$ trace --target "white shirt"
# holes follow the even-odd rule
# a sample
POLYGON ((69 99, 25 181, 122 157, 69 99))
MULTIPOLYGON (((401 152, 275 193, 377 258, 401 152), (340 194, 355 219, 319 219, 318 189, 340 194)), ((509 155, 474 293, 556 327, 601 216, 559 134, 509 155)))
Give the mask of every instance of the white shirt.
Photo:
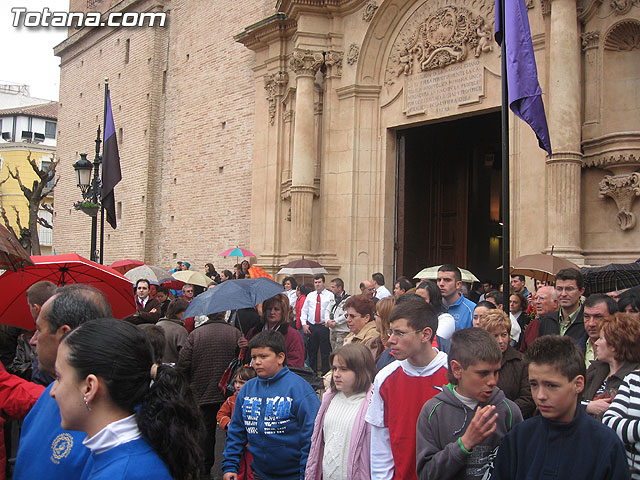
POLYGON ((376 292, 375 297, 379 299, 385 298, 391 296, 391 294, 389 290, 383 285, 376 287, 376 292))
POLYGON ((521 328, 519 323, 518 321, 519 317, 524 313, 521 311, 518 316, 514 316, 512 313, 508 314, 510 315, 511 326, 510 339, 517 343, 520 337, 521 332, 521 328))
POLYGON ((109 424, 92 437, 88 437, 81 443, 95 454, 99 454, 107 451, 110 449, 122 444, 127 443, 141 437, 141 433, 137 425, 136 416, 134 413, 133 415, 109 424))
POLYGON ((308 294, 301 311, 301 324, 304 325, 311 324, 309 325, 319 324, 323 322, 325 312, 331 300, 334 296, 332 292, 325 289, 320 294, 320 319, 316 322, 315 314, 318 295, 317 291, 314 291, 308 294))

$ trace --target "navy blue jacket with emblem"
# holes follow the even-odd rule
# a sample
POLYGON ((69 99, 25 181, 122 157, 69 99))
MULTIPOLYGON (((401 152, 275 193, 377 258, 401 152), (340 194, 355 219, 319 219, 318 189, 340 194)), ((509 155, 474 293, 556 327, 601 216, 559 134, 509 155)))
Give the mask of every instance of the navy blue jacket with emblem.
POLYGON ((45 389, 24 421, 21 433, 13 479, 18 480, 49 479, 77 479, 83 477, 83 471, 92 467, 90 452, 81 442, 87 437, 84 432, 63 430, 61 426, 61 418, 58 406, 55 400, 50 395, 52 384, 45 389))
POLYGON ((228 430, 222 465, 223 472, 238 472, 239 462, 245 446, 249 442, 248 448, 253 457, 252 469, 260 476, 272 480, 291 480, 304 478, 306 464, 309 452, 314 423, 320 404, 317 394, 305 380, 285 367, 270 379, 256 378, 249 380, 237 395, 236 406, 228 430))

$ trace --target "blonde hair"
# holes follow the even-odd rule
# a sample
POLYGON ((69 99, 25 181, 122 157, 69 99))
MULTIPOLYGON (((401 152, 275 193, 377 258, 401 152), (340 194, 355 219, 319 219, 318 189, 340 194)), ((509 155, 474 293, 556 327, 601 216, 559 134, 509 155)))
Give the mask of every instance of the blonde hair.
POLYGON ((504 328, 510 335, 511 327, 511 322, 509 317, 503 310, 497 309, 492 309, 483 313, 480 317, 478 327, 488 331, 498 330, 502 331, 504 328))
POLYGON ((390 297, 386 297, 378 301, 376 305, 376 312, 380 319, 381 327, 380 338, 385 347, 389 337, 386 332, 390 329, 390 324, 389 319, 392 311, 395 305, 395 297, 391 296, 390 297))

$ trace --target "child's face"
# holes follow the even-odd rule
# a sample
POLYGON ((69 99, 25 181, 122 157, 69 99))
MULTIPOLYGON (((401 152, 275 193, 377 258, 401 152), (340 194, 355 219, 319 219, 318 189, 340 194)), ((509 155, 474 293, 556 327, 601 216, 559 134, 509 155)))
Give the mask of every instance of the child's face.
POLYGON ((498 376, 501 365, 500 363, 479 362, 468 366, 467 368, 463 368, 459 362, 452 360, 451 365, 452 372, 458 383, 455 390, 461 395, 475 400, 481 403, 486 403, 491 397, 497 384, 498 376))
POLYGON ((253 348, 251 350, 252 365, 260 378, 270 378, 277 374, 283 367, 285 359, 285 354, 282 352, 276 355, 274 351, 269 348, 263 347, 253 348))
POLYGON ((553 365, 530 363, 528 368, 531 390, 534 401, 542 416, 550 420, 567 423, 573 420, 577 404, 577 397, 584 387, 584 377, 580 374, 570 381, 553 365))
POLYGON ((242 379, 236 377, 236 378, 234 381, 234 387, 236 392, 239 392, 244 384, 246 383, 246 380, 242 379))
POLYGON ((335 356, 332 367, 333 379, 337 390, 343 392, 347 397, 355 393, 354 389, 356 382, 356 373, 352 370, 348 368, 344 359, 339 356, 335 356))

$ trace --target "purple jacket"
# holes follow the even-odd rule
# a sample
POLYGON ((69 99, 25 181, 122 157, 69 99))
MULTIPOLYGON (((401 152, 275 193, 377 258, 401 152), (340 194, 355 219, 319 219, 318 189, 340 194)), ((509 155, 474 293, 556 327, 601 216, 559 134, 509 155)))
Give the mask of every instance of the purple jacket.
MULTIPOLYGON (((350 443, 347 479, 352 480, 370 480, 370 425, 365 421, 365 417, 372 393, 371 386, 358 412, 353 426, 350 443)), ((323 429, 325 414, 336 393, 329 390, 323 396, 322 402, 315 421, 312 442, 305 472, 305 480, 322 480, 322 464, 324 453, 324 440, 323 429)))

